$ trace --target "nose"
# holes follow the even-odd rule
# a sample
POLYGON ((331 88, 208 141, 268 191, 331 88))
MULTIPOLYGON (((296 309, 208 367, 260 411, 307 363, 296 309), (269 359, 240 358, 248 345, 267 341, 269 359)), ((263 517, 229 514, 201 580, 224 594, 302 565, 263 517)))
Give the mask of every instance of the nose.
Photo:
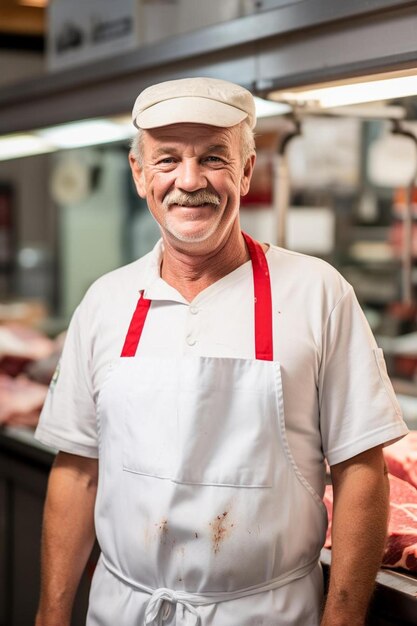
POLYGON ((177 175, 175 183, 176 188, 184 191, 191 192, 199 190, 207 187, 207 180, 203 174, 201 166, 196 159, 184 159, 180 164, 177 170, 177 175))

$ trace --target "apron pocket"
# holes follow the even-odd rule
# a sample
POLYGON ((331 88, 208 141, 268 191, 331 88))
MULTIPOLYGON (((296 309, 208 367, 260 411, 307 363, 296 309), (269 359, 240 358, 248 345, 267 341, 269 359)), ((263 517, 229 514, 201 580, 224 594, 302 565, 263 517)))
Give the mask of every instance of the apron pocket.
POLYGON ((136 385, 131 387, 126 395, 123 453, 123 470, 187 484, 250 487, 271 487, 273 483, 275 462, 278 453, 278 410, 274 395, 271 391, 275 365, 262 361, 201 357, 159 361, 159 368, 146 368, 139 358, 135 367, 136 385))
POLYGON ((267 405, 268 399, 260 392, 246 392, 241 389, 233 395, 233 390, 212 389, 205 393, 201 391, 198 395, 182 390, 179 396, 179 423, 181 431, 180 441, 184 443, 181 453, 181 461, 176 468, 175 480, 182 483, 251 487, 271 487, 273 480, 274 454, 277 437, 267 405))

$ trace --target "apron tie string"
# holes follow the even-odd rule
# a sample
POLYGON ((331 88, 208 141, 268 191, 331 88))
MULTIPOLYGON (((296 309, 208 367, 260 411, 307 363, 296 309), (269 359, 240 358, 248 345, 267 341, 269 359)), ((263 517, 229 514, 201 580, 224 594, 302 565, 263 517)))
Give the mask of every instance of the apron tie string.
POLYGON ((153 592, 146 608, 144 623, 145 626, 158 626, 169 619, 175 606, 179 603, 194 617, 194 622, 192 626, 200 626, 201 622, 199 614, 191 604, 180 599, 174 591, 167 588, 159 588, 153 592))
POLYGON ((188 593, 184 591, 165 588, 154 589, 138 582, 125 575, 117 568, 110 564, 102 553, 100 557, 102 563, 109 573, 116 576, 119 580, 137 590, 144 592, 150 596, 145 611, 143 626, 162 626, 171 617, 174 605, 176 612, 179 604, 184 614, 180 615, 176 614, 176 623, 185 626, 201 626, 201 619, 196 607, 238 599, 277 589, 289 583, 308 575, 319 563, 319 552, 310 561, 274 579, 241 589, 225 592, 188 593))

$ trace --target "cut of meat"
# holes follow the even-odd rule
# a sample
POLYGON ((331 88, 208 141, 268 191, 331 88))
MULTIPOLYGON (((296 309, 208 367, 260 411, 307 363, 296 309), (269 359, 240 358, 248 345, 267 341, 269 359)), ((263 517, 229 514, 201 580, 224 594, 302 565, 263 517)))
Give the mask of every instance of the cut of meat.
POLYGON ((408 482, 417 488, 417 431, 411 431, 408 435, 402 439, 384 449, 384 455, 387 466, 390 473, 408 482))
POLYGON ((17 356, 34 360, 47 357, 53 352, 55 346, 53 341, 38 331, 16 324, 0 325, 0 357, 9 356, 17 356))
POLYGON ((16 425, 36 426, 39 418, 40 411, 45 400, 48 389, 46 385, 36 383, 24 377, 12 378, 8 376, 0 374, 0 424, 16 425))
POLYGON ((50 355, 38 360, 29 362, 24 368, 24 372, 30 379, 43 384, 49 385, 53 375, 57 367, 62 351, 66 334, 64 331, 54 341, 54 350, 50 355))
POLYGON ((0 372, 14 376, 20 373, 29 362, 47 357, 54 351, 54 342, 50 339, 37 331, 18 324, 11 324, 9 325, 0 325, 0 372))
MULTIPOLYGON (((390 490, 390 515, 387 539, 382 565, 389 568, 402 568, 412 572, 417 572, 417 489, 403 480, 389 474, 390 490)), ((324 497, 324 501, 328 513, 329 521, 326 539, 325 547, 331 547, 331 531, 333 500, 332 486, 327 486, 324 497)))
POLYGON ((390 516, 386 549, 384 554, 383 565, 390 567, 400 567, 412 571, 417 572, 417 489, 400 479, 394 476, 390 476, 390 516))

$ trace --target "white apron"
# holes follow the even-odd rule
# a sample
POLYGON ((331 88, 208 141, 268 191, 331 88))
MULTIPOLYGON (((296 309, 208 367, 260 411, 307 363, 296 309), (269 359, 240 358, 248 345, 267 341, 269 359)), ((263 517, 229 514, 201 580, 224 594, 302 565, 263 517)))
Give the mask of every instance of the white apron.
MULTIPOLYGON (((141 296, 131 322, 119 362, 112 366, 97 402, 100 455, 99 481, 96 508, 96 531, 102 554, 93 580, 87 626, 240 626, 293 624, 278 613, 292 611, 274 599, 274 590, 293 585, 308 575, 315 579, 312 605, 302 626, 317 625, 321 590, 318 557, 325 538, 326 514, 322 501, 297 468, 286 440, 280 367, 273 359, 271 288, 267 261, 261 246, 244 234, 251 258, 254 278, 255 322, 255 359, 198 357, 158 358, 134 357, 151 303, 141 296)), ((304 603, 303 596, 293 601, 304 603)))

